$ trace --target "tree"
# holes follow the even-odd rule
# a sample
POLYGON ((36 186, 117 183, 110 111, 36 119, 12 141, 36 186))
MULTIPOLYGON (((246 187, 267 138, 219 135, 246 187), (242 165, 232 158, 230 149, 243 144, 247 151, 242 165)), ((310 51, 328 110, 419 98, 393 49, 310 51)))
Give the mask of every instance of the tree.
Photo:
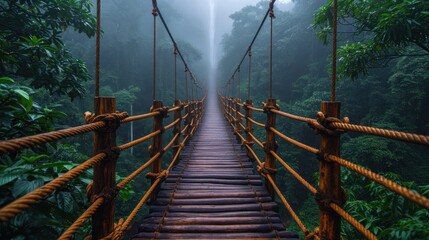
MULTIPOLYGON (((342 0, 338 2, 339 29, 350 32, 357 41, 347 42, 338 50, 339 58, 339 66, 338 68, 340 76, 347 78, 356 79, 360 76, 368 73, 369 68, 373 67, 384 66, 393 59, 402 56, 416 56, 429 55, 429 5, 427 1, 423 0, 405 0, 383 1, 372 0, 366 1, 342 0)), ((332 23, 333 1, 331 0, 326 5, 320 8, 315 16, 314 27, 318 29, 318 35, 326 43, 331 30, 332 23)))
POLYGON ((0 3, 0 76, 6 76, 20 81, 29 80, 31 87, 36 88, 46 88, 52 93, 67 95, 72 99, 83 94, 85 90, 80 83, 91 78, 83 62, 73 57, 66 48, 61 38, 61 34, 72 26, 76 31, 85 33, 89 38, 95 34, 95 19, 91 12, 91 1, 87 0, 7 0, 0 3))

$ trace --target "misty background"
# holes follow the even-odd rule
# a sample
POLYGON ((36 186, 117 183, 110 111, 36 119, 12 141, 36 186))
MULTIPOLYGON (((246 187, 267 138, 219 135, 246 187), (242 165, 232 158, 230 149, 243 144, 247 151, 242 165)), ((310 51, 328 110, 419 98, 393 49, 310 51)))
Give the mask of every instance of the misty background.
MULTIPOLYGON (((224 95, 246 99, 248 72, 247 58, 241 67, 241 83, 235 88, 226 88, 225 84, 233 73, 252 39, 269 5, 269 1, 243 0, 226 1, 216 0, 159 0, 158 6, 171 32, 197 80, 204 88, 209 80, 214 80, 224 95)), ((329 99, 330 83, 330 45, 325 45, 316 35, 316 30, 311 27, 314 22, 315 12, 327 2, 320 0, 302 1, 276 1, 275 8, 273 58, 273 95, 282 110, 303 116, 314 117, 319 108, 320 102, 329 99)), ((152 77, 153 21, 151 1, 139 1, 135 0, 117 1, 102 2, 102 28, 104 32, 101 42, 101 94, 117 96, 118 110, 130 112, 133 105, 133 114, 146 113, 152 104, 152 77)), ((412 65, 416 66, 424 72, 427 67, 420 58, 395 59, 385 66, 370 69, 368 75, 356 81, 341 78, 337 87, 337 99, 342 102, 342 115, 350 117, 354 123, 425 133, 429 133, 429 115, 423 104, 427 99, 428 84, 421 80, 414 85, 404 85, 405 77, 413 72, 412 65), (408 97, 407 93, 419 92, 420 98, 408 97), (416 107, 410 113, 408 105, 416 107)), ((397 180, 402 177, 421 183, 429 169, 425 161, 425 150, 419 147, 377 138, 351 134, 343 137, 342 152, 344 157, 378 172, 394 172, 397 180), (410 160, 414 168, 409 169, 410 160)), ((264 26, 252 49, 252 63, 250 97, 258 108, 267 99, 269 72, 269 25, 267 21, 264 26)), ((174 63, 173 46, 158 16, 157 21, 157 93, 158 99, 171 106, 174 100, 173 84, 174 76, 174 63)), ((313 197, 292 177, 281 168, 276 177, 281 189, 285 190, 286 196, 311 230, 318 225, 318 209, 313 197)), ((316 187, 318 166, 312 155, 298 150, 294 147, 280 141, 279 154, 316 187)), ((69 33, 65 37, 77 56, 83 58, 92 72, 94 65, 94 40, 75 33, 69 33)), ((307 126, 298 125, 286 119, 277 124, 278 130, 311 146, 319 146, 319 140, 307 126)), ((354 190, 350 194, 357 199, 366 199, 370 190, 361 188, 369 183, 345 171, 344 176, 347 187, 354 190)), ((203 91, 191 93, 189 85, 189 95, 186 99, 184 66, 178 60, 178 98, 183 101, 203 96, 203 91)), ((364 38, 353 35, 354 28, 340 25, 339 45, 352 41, 358 42, 364 38)), ((81 100, 81 106, 92 106, 93 83, 87 83, 88 97, 81 100)), ((148 123, 134 127, 135 138, 149 131, 152 126, 148 123)), ((299 232, 285 209, 280 209, 287 226, 299 232)), ((129 159, 139 159, 147 157, 147 151, 136 151, 129 159)), ((255 128, 254 134, 262 140, 265 135, 263 130, 255 128)), ((73 125, 80 117, 70 118, 66 125, 73 125)), ((357 235, 349 226, 344 229, 351 236, 357 235)), ((122 132, 123 140, 130 139, 130 133, 122 132)), ((257 121, 264 122, 264 116, 254 116, 257 121)), ((381 205, 382 199, 372 202, 375 206, 381 205)), ((390 227, 394 222, 378 222, 390 227)), ((138 182, 136 189, 143 188, 138 182)), ((387 215, 384 219, 395 219, 387 215)), ((428 79, 423 74, 420 79, 428 79)))
MULTIPOLYGON (((85 124, 83 112, 93 111, 95 86, 95 17, 95 0, 27 1, 1 1, 0 22, 0 44, 1 102, 16 101, 2 106, 0 139, 5 140, 85 124), (56 5, 69 4, 75 8, 52 8, 56 5), (88 4, 85 12, 82 8, 81 2, 88 4)), ((363 1, 342 1, 340 12, 350 14, 340 20, 338 39, 339 62, 336 100, 341 102, 341 116, 349 118, 351 123, 429 135, 429 85, 428 0, 396 1, 367 0, 363 1), (409 34, 422 39, 416 43, 410 41, 409 34), (373 37, 377 34, 390 37, 373 37)), ((259 109, 268 98, 270 70, 269 51, 269 18, 252 47, 252 65, 246 58, 242 65, 240 78, 236 75, 233 85, 227 84, 256 32, 269 5, 270 0, 158 0, 158 6, 180 50, 202 89, 191 87, 189 75, 187 90, 183 63, 177 57, 177 98, 184 102, 202 98, 208 86, 227 97, 252 100, 259 109), (246 81, 251 78, 250 87, 246 81)), ((322 101, 330 100, 331 44, 330 0, 277 0, 274 5, 273 38, 273 95, 282 111, 314 119, 322 101)), ((147 113, 152 105, 153 27, 152 0, 110 0, 101 2, 101 63, 100 96, 116 96, 117 110, 132 115, 147 113)), ((412 239, 429 239, 428 211, 348 170, 342 169, 342 183, 347 192, 346 210, 370 230, 387 239, 402 239, 405 235, 412 239)), ((341 156, 429 197, 429 169, 427 147, 354 133, 344 133, 341 138, 341 156)), ((49 181, 44 176, 58 176, 64 173, 65 167, 44 167, 62 163, 69 167, 81 163, 93 155, 92 134, 86 134, 18 154, 1 155, 0 175, 20 169, 15 178, 8 178, 0 188, 3 204, 49 181)), ((55 239, 88 205, 85 189, 93 176, 88 170, 81 178, 40 203, 48 203, 49 207, 33 208, 9 224, 0 224, 0 238, 11 239, 1 234, 11 234, 19 238, 55 239)), ((172 106, 174 101, 174 62, 173 45, 158 16, 157 18, 156 96, 166 106, 172 106)), ((275 177, 279 187, 309 230, 319 226, 319 208, 313 196, 280 165, 275 177)), ((318 186, 318 160, 314 155, 301 150, 278 138, 279 147, 277 153, 295 170, 313 186, 318 186)), ((143 174, 120 192, 117 199, 116 218, 127 216, 150 184, 143 174)), ((316 148, 320 145, 320 137, 306 125, 278 116, 275 129, 294 139, 316 148)), ((147 141, 132 149, 122 152, 117 163, 117 182, 135 170, 135 166, 147 161, 151 142, 147 141)), ((117 146, 153 132, 151 118, 123 125, 117 131, 117 146)), ((301 232, 283 205, 279 204, 281 218, 289 231, 301 232)), ((361 235, 349 225, 344 224, 341 231, 345 239, 361 239, 361 235)), ((253 135, 264 142, 266 130, 255 125, 253 135)), ((130 234, 137 228, 148 209, 144 205, 130 234)), ((172 160, 172 151, 163 153, 163 169, 172 160)), ((255 112, 252 117, 263 124, 266 120, 266 115, 255 112)), ((75 239, 83 239, 91 229, 87 225, 75 239)), ((173 134, 167 130, 163 135, 164 147, 173 134)), ((262 160, 264 152, 255 145, 255 150, 262 160)), ((172 121, 171 114, 164 123, 172 121)))

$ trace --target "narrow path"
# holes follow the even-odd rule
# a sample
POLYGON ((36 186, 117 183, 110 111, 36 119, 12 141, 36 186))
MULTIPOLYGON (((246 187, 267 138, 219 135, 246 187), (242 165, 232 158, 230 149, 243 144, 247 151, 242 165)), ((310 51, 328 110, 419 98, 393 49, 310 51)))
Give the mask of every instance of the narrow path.
POLYGON ((236 142, 235 138, 220 111, 216 101, 213 97, 209 100, 205 115, 199 129, 181 155, 181 160, 170 173, 168 177, 161 187, 156 200, 150 207, 150 211, 139 228, 139 233, 134 236, 135 239, 217 239, 239 238, 298 239, 296 234, 286 231, 284 226, 279 217, 277 204, 273 202, 265 188, 258 173, 253 170, 252 164, 236 142))

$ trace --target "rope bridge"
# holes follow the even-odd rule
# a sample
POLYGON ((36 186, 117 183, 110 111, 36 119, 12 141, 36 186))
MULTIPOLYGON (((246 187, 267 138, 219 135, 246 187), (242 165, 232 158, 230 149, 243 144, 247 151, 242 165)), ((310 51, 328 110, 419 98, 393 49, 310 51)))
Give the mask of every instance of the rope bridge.
POLYGON ((429 199, 378 174, 340 157, 340 135, 347 131, 367 134, 429 146, 429 136, 420 135, 352 124, 348 118, 340 119, 340 103, 335 101, 336 61, 336 1, 334 0, 334 17, 331 101, 321 103, 321 108, 315 111, 316 118, 309 118, 281 111, 272 95, 272 21, 274 17, 274 0, 271 1, 261 24, 240 62, 225 87, 226 91, 219 93, 219 106, 214 95, 207 101, 205 96, 197 96, 198 89, 202 89, 188 66, 164 20, 155 0, 153 0, 154 33, 153 100, 152 109, 147 113, 130 117, 126 112, 116 112, 116 98, 99 96, 100 0, 97 3, 98 30, 97 35, 96 87, 93 113, 85 113, 86 125, 0 142, 0 154, 14 154, 23 149, 91 132, 94 134, 94 156, 52 181, 0 208, 0 222, 9 221, 34 204, 40 201, 90 168, 94 169, 93 181, 86 189, 90 205, 59 238, 68 239, 91 218, 92 230, 92 239, 122 239, 139 210, 146 202, 150 202, 150 211, 134 238, 285 238, 296 239, 297 235, 286 230, 277 212, 278 208, 272 197, 278 196, 307 239, 340 239, 341 218, 345 219, 368 239, 377 239, 374 235, 342 208, 346 200, 340 177, 340 167, 345 167, 381 185, 428 210, 429 199), (270 82, 269 97, 260 109, 254 106, 250 94, 251 74, 249 74, 247 100, 242 103, 240 96, 234 97, 234 89, 241 85, 240 80, 241 65, 247 56, 251 73, 252 46, 268 16, 271 20, 270 36, 270 82), (275 177, 277 161, 315 197, 320 210, 319 227, 311 230, 304 225, 277 185, 275 177), (162 101, 156 99, 156 19, 159 16, 173 44, 175 64, 174 84, 175 100, 172 106, 164 106, 162 101), (277 138, 315 155, 318 161, 320 178, 318 187, 313 186, 288 164, 287 160, 278 154, 277 138), (139 202, 127 216, 115 216, 115 199, 118 192, 150 166, 151 171, 147 175, 151 183, 139 202), (148 140, 152 141, 149 158, 122 181, 115 183, 116 163, 121 152, 148 140), (275 128, 279 117, 291 119, 297 122, 306 124, 320 135, 320 147, 314 147, 300 142, 275 128), (153 130, 140 138, 121 145, 116 145, 116 131, 124 124, 144 119, 152 119, 153 130), (185 68, 186 100, 182 103, 177 97, 177 54, 181 59, 185 68), (253 127, 264 128, 266 137, 263 141, 255 136, 253 127), (164 154, 172 150, 171 160, 165 169, 161 168, 164 154), (166 145, 162 144, 165 131, 172 131, 172 136, 166 145), (255 114, 265 114, 265 122, 256 121, 255 114), (188 74, 191 79, 191 99, 188 95, 188 74), (258 155, 255 147, 262 148, 263 156, 258 155), (171 122, 163 123, 169 115, 173 115, 171 122), (223 111, 226 122, 222 121, 219 107, 223 111), (264 185, 256 171, 266 180, 264 185), (232 127, 232 131, 227 131, 227 123, 232 127), (234 80, 237 73, 238 83, 234 80))

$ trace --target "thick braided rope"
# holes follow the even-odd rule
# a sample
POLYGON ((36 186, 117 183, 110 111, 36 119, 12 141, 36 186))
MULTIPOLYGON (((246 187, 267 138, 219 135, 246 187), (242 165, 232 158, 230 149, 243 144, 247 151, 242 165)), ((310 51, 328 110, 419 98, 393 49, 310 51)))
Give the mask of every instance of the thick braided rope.
POLYGON ((330 203, 330 208, 336 212, 339 215, 348 222, 355 228, 360 232, 368 239, 372 240, 376 240, 377 238, 376 236, 367 229, 358 221, 349 214, 343 209, 341 207, 334 203, 330 203))
POLYGON ((418 204, 427 209, 429 209, 429 199, 419 194, 384 177, 371 171, 360 166, 350 162, 342 158, 332 155, 327 155, 324 159, 335 162, 353 171, 370 179, 387 188, 408 199, 413 202, 418 204))
POLYGON ((284 205, 291 215, 294 220, 300 228, 302 232, 306 235, 310 234, 309 233, 309 231, 302 222, 289 203, 281 192, 271 176, 272 175, 267 174, 266 176, 265 174, 266 179, 270 182, 271 185, 274 189, 278 196, 281 200, 284 205))
POLYGON ((251 138, 263 149, 264 147, 263 143, 258 140, 253 134, 249 132, 250 133, 248 133, 251 138))
POLYGON ((0 153, 4 154, 10 152, 14 152, 19 150, 23 148, 26 148, 41 144, 55 141, 61 139, 85 133, 99 129, 107 125, 103 122, 97 122, 79 126, 70 128, 57 131, 39 134, 31 136, 25 137, 4 141, 0 141, 0 153))
POLYGON ((270 150, 270 153, 284 166, 286 170, 290 173, 304 186, 313 194, 315 194, 317 193, 317 189, 315 188, 308 182, 298 173, 285 162, 277 153, 272 150, 270 150))
POLYGON ((95 156, 89 159, 83 163, 64 174, 41 187, 35 190, 12 202, 4 207, 0 209, 0 221, 7 221, 20 213, 31 205, 42 199, 66 183, 70 181, 80 174, 94 165, 98 163, 102 160, 107 156, 105 153, 100 153, 95 156))
POLYGON ((314 154, 318 154, 321 152, 317 149, 312 147, 286 136, 276 129, 272 127, 270 127, 270 130, 276 134, 278 136, 284 140, 298 147, 314 154))
POLYGON ((59 240, 70 239, 73 235, 83 224, 85 222, 92 216, 95 212, 104 202, 104 197, 98 197, 91 205, 75 222, 58 238, 59 240))
POLYGON ((249 117, 246 117, 246 119, 247 119, 254 124, 260 127, 263 127, 264 129, 265 125, 265 124, 258 122, 255 120, 249 117))
POLYGON ((165 152, 169 150, 179 136, 180 134, 178 133, 177 132, 167 145, 163 148, 163 152, 165 152))
POLYGON ((145 119, 151 117, 156 116, 160 114, 160 112, 152 112, 148 113, 139 115, 133 116, 128 117, 122 120, 121 119, 121 123, 125 123, 138 120, 145 119))
POLYGON ((124 179, 119 183, 117 185, 118 188, 121 189, 126 185, 139 174, 157 159, 161 154, 162 153, 158 152, 144 164, 140 166, 140 167, 127 177, 124 179))
POLYGON ((127 143, 117 147, 118 150, 121 151, 125 150, 126 149, 130 148, 139 144, 160 134, 161 134, 161 130, 157 130, 145 136, 127 143))
POLYGON ((388 138, 392 139, 405 141, 424 145, 429 146, 429 136, 415 134, 390 130, 383 129, 365 126, 351 124, 338 122, 333 122, 329 125, 334 128, 350 131, 359 132, 374 135, 388 138))
POLYGON ((150 195, 155 189, 158 185, 161 182, 162 178, 157 178, 139 202, 132 211, 126 220, 121 225, 116 228, 112 238, 115 240, 119 240, 123 238, 123 234, 126 230, 131 222, 133 220, 137 213, 146 202, 150 195))
POLYGON ((285 112, 275 109, 271 109, 271 112, 275 113, 284 117, 290 118, 290 119, 307 123, 310 123, 315 120, 314 119, 303 117, 295 115, 285 112))

